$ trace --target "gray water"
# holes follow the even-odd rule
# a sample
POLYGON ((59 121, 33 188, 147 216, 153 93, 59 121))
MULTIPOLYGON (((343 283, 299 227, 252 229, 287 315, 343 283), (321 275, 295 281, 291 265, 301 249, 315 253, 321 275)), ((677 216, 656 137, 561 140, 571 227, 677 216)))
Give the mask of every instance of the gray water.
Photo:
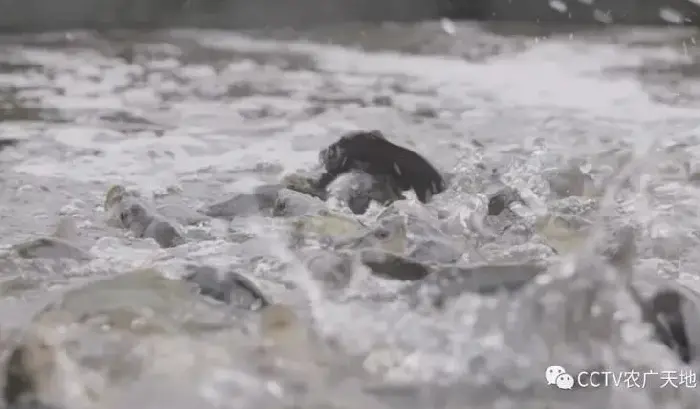
MULTIPOLYGON (((648 385, 643 389, 620 386, 560 391, 546 385, 544 371, 548 365, 563 365, 571 372, 604 367, 611 371, 688 370, 670 352, 653 341, 626 293, 595 268, 578 267, 573 276, 551 276, 513 296, 462 295, 446 309, 414 309, 399 301, 377 301, 405 286, 360 274, 345 291, 329 292, 311 278, 286 247, 279 221, 256 217, 183 226, 190 237, 207 236, 168 250, 106 224, 102 202, 110 185, 122 184, 159 203, 175 203, 194 210, 316 164, 318 151, 349 129, 381 129, 393 142, 412 147, 453 177, 450 189, 428 206, 453 214, 454 228, 470 230, 469 220, 488 186, 474 175, 479 164, 499 169, 504 182, 529 192, 546 206, 579 209, 593 220, 604 214, 616 224, 634 226, 640 233, 634 276, 650 285, 667 278, 697 288, 698 192, 694 177, 698 161, 698 48, 694 29, 614 28, 595 30, 434 22, 414 25, 346 26, 303 32, 280 30, 261 32, 186 31, 93 33, 79 32, 10 37, 0 39, 0 138, 19 138, 20 144, 1 151, 0 244, 7 247, 50 232, 61 216, 72 216, 80 230, 80 244, 95 258, 89 262, 4 259, 0 288, 0 335, 7 346, 32 322, 55 349, 55 367, 43 393, 47 400, 66 407, 361 408, 698 407, 695 388, 648 385), (293 309, 314 336, 291 344, 297 367, 261 370, 255 316, 231 311, 152 278, 120 281, 62 297, 66 290, 142 268, 154 268, 171 278, 181 277, 184 262, 196 262, 238 271, 254 279, 269 297, 293 309), (552 199, 543 175, 549 170, 564 167, 574 158, 604 189, 607 177, 629 171, 631 180, 613 199, 599 195, 552 199), (96 310, 122 311, 131 302, 148 332, 120 323, 34 316, 46 303, 63 299, 88 318, 96 310), (630 154, 632 170, 619 157, 630 154), (247 241, 236 239, 241 232, 253 237, 247 241), (592 301, 591 314, 580 313, 592 301)), ((536 244, 497 242, 464 255, 467 262, 545 255, 536 244)), ((359 219, 369 224, 382 210, 374 206, 359 219)))

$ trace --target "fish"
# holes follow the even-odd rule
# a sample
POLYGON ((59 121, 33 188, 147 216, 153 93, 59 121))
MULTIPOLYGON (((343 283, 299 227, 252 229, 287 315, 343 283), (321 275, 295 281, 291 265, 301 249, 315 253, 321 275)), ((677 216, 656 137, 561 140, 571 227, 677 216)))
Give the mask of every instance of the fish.
POLYGON ((138 238, 152 238, 163 248, 175 247, 185 242, 184 236, 174 224, 146 204, 136 193, 127 191, 123 186, 115 185, 110 188, 106 195, 104 205, 109 221, 119 227, 129 230, 138 238))
POLYGON ((20 257, 30 259, 71 259, 85 261, 92 259, 92 255, 87 251, 79 247, 78 243, 79 233, 74 219, 65 215, 59 219, 54 232, 50 235, 39 237, 26 242, 14 245, 13 249, 20 257))

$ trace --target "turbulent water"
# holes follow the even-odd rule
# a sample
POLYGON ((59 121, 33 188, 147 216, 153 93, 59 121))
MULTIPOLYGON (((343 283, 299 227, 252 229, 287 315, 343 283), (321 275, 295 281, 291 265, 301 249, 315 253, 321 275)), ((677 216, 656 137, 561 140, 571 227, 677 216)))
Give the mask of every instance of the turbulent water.
MULTIPOLYGON (((388 297, 406 285, 357 273, 348 287, 331 291, 315 280, 289 250, 279 221, 261 217, 209 221, 185 227, 188 243, 168 249, 107 224, 103 203, 108 187, 119 183, 154 201, 198 209, 264 183, 274 183, 286 173, 316 166, 319 151, 349 129, 380 129, 394 142, 415 149, 451 176, 449 189, 427 206, 454 215, 452 227, 469 233, 471 215, 490 185, 476 175, 481 168, 497 168, 503 182, 528 192, 544 206, 581 214, 599 225, 633 226, 638 233, 634 277, 651 286, 663 278, 697 286, 698 191, 698 49, 694 30, 624 28, 592 32, 437 23, 409 26, 345 27, 305 32, 174 31, 151 33, 66 33, 0 38, 0 138, 18 138, 19 143, 1 151, 0 243, 6 248, 50 232, 66 214, 78 222, 80 244, 93 258, 86 262, 4 258, 0 279, 0 335, 8 348, 26 328, 39 326, 55 349, 49 386, 42 388, 45 400, 60 407, 143 408, 501 408, 697 407, 697 390, 686 386, 606 387, 563 391, 547 386, 543 371, 550 365, 564 365, 570 373, 602 367, 614 372, 688 370, 668 349, 652 340, 623 285, 597 266, 585 267, 589 250, 582 245, 573 273, 565 268, 510 296, 463 294, 445 308, 418 308, 388 297), (268 297, 293 309, 313 336, 289 335, 295 366, 269 369, 256 338, 257 316, 198 299, 175 285, 150 276, 93 287, 84 284, 151 266, 172 279, 181 276, 184 263, 199 263, 236 271, 254 280, 268 297), (553 169, 566 168, 574 159, 603 192, 618 177, 618 193, 553 198, 544 176, 553 169), (144 328, 118 331, 121 321, 70 320, 37 311, 57 300, 78 317, 90 317, 93 311, 134 307, 144 328)), ((537 244, 495 239, 484 245, 477 237, 462 261, 469 262, 546 257, 537 244)), ((368 224, 382 210, 375 205, 359 219, 368 224)))

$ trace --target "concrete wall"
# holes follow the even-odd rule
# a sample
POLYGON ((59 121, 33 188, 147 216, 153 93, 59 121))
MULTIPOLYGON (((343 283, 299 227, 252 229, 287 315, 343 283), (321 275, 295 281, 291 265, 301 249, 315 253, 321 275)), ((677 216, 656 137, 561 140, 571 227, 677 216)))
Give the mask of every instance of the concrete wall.
POLYGON ((130 28, 142 26, 168 26, 177 25, 219 28, 240 28, 289 25, 301 25, 347 21, 418 20, 435 18, 440 15, 441 0, 0 0, 0 30, 8 31, 29 30, 45 30, 75 28, 130 28))
POLYGON ((78 28, 125 28, 171 26, 193 26, 219 28, 242 28, 272 26, 303 25, 344 21, 380 21, 384 20, 405 21, 432 19, 442 17, 500 20, 553 21, 584 23, 600 21, 612 15, 612 21, 626 23, 664 23, 659 9, 668 6, 682 12, 687 19, 696 19, 698 7, 688 0, 0 0, 0 31, 36 31, 78 28))

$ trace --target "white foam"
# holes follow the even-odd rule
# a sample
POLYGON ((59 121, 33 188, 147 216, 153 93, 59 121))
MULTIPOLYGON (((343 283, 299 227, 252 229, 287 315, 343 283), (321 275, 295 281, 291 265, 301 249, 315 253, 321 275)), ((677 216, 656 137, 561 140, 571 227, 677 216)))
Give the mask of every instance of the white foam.
MULTIPOLYGON (((542 41, 523 52, 496 57, 485 63, 476 63, 456 58, 408 55, 387 52, 369 53, 333 46, 293 42, 261 41, 221 31, 174 31, 176 37, 189 37, 207 46, 240 50, 301 52, 311 56, 322 70, 341 74, 342 83, 351 88, 366 89, 380 75, 407 76, 422 87, 436 92, 438 101, 447 101, 452 108, 509 107, 520 110, 575 110, 594 117, 631 120, 640 123, 696 116, 695 110, 661 105, 651 100, 638 80, 632 77, 609 78, 603 71, 608 67, 641 65, 645 56, 642 52, 620 46, 572 41, 542 41)), ((99 129, 71 127, 47 134, 59 143, 78 148, 100 148, 102 156, 80 156, 68 162, 49 157, 30 158, 17 167, 17 171, 47 176, 56 175, 82 181, 129 180, 140 186, 162 186, 177 183, 179 178, 191 178, 204 169, 214 172, 243 171, 263 162, 278 163, 289 171, 316 163, 315 152, 336 129, 348 129, 359 126, 335 115, 291 123, 285 119, 246 120, 235 109, 251 104, 252 98, 234 100, 236 105, 223 101, 206 101, 193 98, 185 102, 170 103, 167 111, 153 114, 175 129, 160 138, 125 138, 117 143, 105 144, 97 141, 99 129), (194 133, 192 127, 201 127, 196 139, 180 135, 194 133), (310 136, 309 142, 300 142, 305 135, 310 136), (180 124, 187 124, 187 128, 176 130, 180 124)), ((54 84, 67 91, 62 95, 55 94, 43 98, 42 104, 63 109, 112 109, 133 111, 141 107, 151 112, 161 101, 155 89, 163 81, 155 81, 115 94, 114 90, 128 83, 142 68, 121 65, 96 54, 85 52, 70 56, 58 51, 25 50, 22 55, 32 63, 45 65, 59 71, 54 84)), ((280 71, 275 69, 240 63, 229 66, 220 79, 233 82, 247 71, 280 71)), ((180 75, 189 75, 188 81, 215 81, 217 72, 202 66, 192 66, 181 70, 180 75)), ((255 106, 270 105, 287 113, 294 111, 296 105, 282 98, 257 96, 255 106)), ((309 72, 291 76, 292 83, 318 85, 309 72)), ((684 57, 663 49, 664 60, 684 57)))
MULTIPOLYGON (((693 117, 695 110, 661 105, 652 101, 636 79, 605 78, 603 69, 618 66, 637 66, 643 64, 642 52, 619 45, 592 44, 575 41, 552 41, 540 42, 522 53, 501 55, 485 63, 476 63, 452 57, 417 56, 386 52, 370 53, 334 46, 294 42, 262 41, 215 31, 184 31, 176 31, 174 35, 192 38, 205 46, 230 49, 267 51, 284 50, 305 53, 313 56, 320 68, 327 71, 371 75, 408 75, 429 82, 441 97, 468 97, 470 93, 488 94, 496 103, 529 107, 545 106, 586 110, 599 116, 630 118, 642 121, 657 120, 672 117, 693 117)), ((683 59, 682 53, 676 52, 675 59, 683 59)))

